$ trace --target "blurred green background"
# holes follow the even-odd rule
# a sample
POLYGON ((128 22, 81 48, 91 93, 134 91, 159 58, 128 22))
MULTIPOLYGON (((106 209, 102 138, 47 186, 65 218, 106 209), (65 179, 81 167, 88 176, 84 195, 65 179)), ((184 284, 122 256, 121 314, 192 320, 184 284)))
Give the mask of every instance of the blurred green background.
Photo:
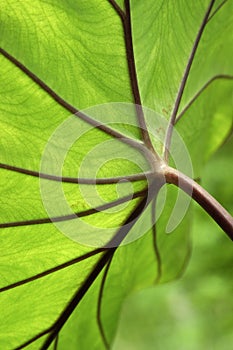
MULTIPOLYGON (((233 349, 233 249, 232 242, 199 206, 195 204, 195 210, 193 226, 193 250, 190 262, 184 276, 179 280, 142 291, 133 295, 127 299, 123 306, 120 323, 113 347, 113 350, 196 350, 228 350, 233 349)), ((204 170, 201 184, 233 214, 233 137, 231 137, 210 160, 204 170)))

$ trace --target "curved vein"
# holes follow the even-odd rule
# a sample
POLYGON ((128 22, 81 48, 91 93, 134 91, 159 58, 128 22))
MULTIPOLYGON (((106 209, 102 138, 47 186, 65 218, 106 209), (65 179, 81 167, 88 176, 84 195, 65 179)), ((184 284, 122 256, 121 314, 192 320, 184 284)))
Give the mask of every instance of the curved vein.
POLYGON ((76 308, 79 303, 85 295, 100 273, 104 267, 107 263, 114 251, 110 250, 108 250, 97 263, 82 285, 81 286, 76 292, 72 298, 55 323, 53 324, 51 333, 48 336, 44 343, 41 347, 40 350, 47 350, 58 334, 70 316, 76 308))
POLYGON ((139 215, 143 214, 142 213, 152 200, 154 191, 148 191, 151 189, 157 188, 163 184, 159 183, 158 185, 157 181, 153 181, 150 186, 146 192, 147 194, 140 202, 128 217, 124 223, 126 226, 123 225, 117 232, 115 236, 110 240, 109 244, 110 248, 105 251, 83 283, 77 290, 66 307, 52 326, 31 339, 26 343, 22 346, 17 349, 21 349, 27 345, 31 343, 43 335, 50 333, 42 346, 39 350, 47 350, 51 344, 57 336, 64 325, 79 303, 85 295, 104 267, 112 257, 114 253, 118 247, 127 235, 130 230, 133 226, 139 215), (113 244, 118 244, 114 246, 113 244))
POLYGON ((127 226, 127 230, 124 230, 124 227, 121 227, 113 238, 109 243, 111 246, 113 242, 117 242, 118 246, 113 247, 106 250, 106 251, 98 261, 86 279, 73 296, 66 307, 52 326, 29 340, 16 349, 18 350, 22 349, 44 335, 50 333, 42 346, 39 350, 47 350, 59 333, 63 326, 84 296, 98 276, 103 269, 114 254, 119 245, 126 236, 135 222, 135 220, 138 216, 140 212, 141 214, 145 208, 147 204, 147 198, 143 198, 126 220, 124 224, 130 224, 127 226))
POLYGON ((220 74, 213 77, 204 84, 204 85, 194 96, 183 109, 179 114, 176 119, 175 124, 177 123, 186 112, 197 99, 208 86, 209 88, 209 85, 216 80, 220 79, 233 80, 233 76, 230 75, 220 74))
POLYGON ((126 14, 123 20, 123 25, 125 41, 127 61, 128 65, 129 75, 131 83, 131 86, 135 104, 136 114, 138 119, 138 123, 140 128, 141 135, 145 145, 147 146, 149 150, 153 152, 156 157, 159 158, 153 147, 149 134, 146 123, 142 105, 137 76, 135 60, 134 53, 132 33, 131 13, 130 6, 130 0, 125 0, 125 6, 126 14))
POLYGON ((162 262, 161 257, 158 246, 157 239, 156 220, 156 198, 154 198, 152 202, 151 213, 152 226, 153 242, 153 246, 156 259, 157 263, 157 275, 155 279, 155 284, 158 284, 161 278, 162 274, 162 262))
POLYGON ((143 212, 152 200, 153 195, 153 191, 149 191, 150 188, 154 190, 154 185, 157 189, 158 185, 155 180, 150 186, 150 187, 147 191, 147 195, 144 197, 142 199, 125 221, 124 224, 117 232, 107 245, 109 248, 102 256, 98 261, 86 279, 83 283, 81 287, 79 287, 67 306, 52 327, 54 329, 47 338, 40 350, 47 350, 68 319, 73 312, 77 306, 101 272, 106 265, 112 257, 119 246, 125 238, 135 223, 137 219, 143 212))
POLYGON ((105 251, 106 249, 103 248, 99 248, 94 250, 83 255, 73 259, 49 269, 30 277, 0 288, 0 293, 3 292, 7 291, 26 284, 39 279, 46 276, 75 264, 91 257, 95 255, 105 251))
POLYGON ((108 1, 114 9, 121 19, 123 22, 125 18, 125 14, 124 12, 121 8, 116 2, 115 0, 108 0, 108 1))
POLYGON ((135 193, 118 199, 113 201, 106 204, 101 205, 94 208, 88 209, 81 212, 77 212, 72 214, 61 216, 54 217, 50 218, 45 218, 28 220, 4 223, 0 223, 0 228, 5 228, 22 226, 37 225, 46 224, 54 222, 58 222, 72 220, 79 218, 88 216, 111 208, 136 198, 142 197, 146 194, 146 190, 142 190, 142 191, 135 192, 135 193))
POLYGON ((110 349, 110 346, 107 340, 107 339, 102 322, 101 317, 101 308, 103 295, 104 289, 105 284, 107 276, 112 260, 113 256, 112 256, 108 262, 105 268, 104 274, 102 278, 101 284, 98 297, 97 310, 97 321, 98 325, 102 340, 104 345, 107 350, 110 349))
POLYGON ((165 170, 164 173, 167 182, 175 185, 181 189, 194 199, 214 220, 222 229, 228 236, 233 241, 233 218, 221 204, 213 197, 202 187, 196 182, 184 174, 175 169, 168 166, 165 170))
POLYGON ((211 0, 209 5, 206 11, 195 40, 184 72, 178 92, 175 102, 173 110, 169 120, 169 122, 166 133, 164 145, 163 157, 166 163, 167 161, 168 163, 169 152, 171 141, 173 129, 178 111, 183 94, 189 74, 195 55, 199 44, 203 33, 207 23, 209 15, 214 5, 215 1, 216 0, 211 0))
POLYGON ((38 77, 25 66, 2 48, 0 48, 0 53, 22 71, 32 80, 39 86, 54 100, 64 108, 85 122, 102 131, 108 135, 115 138, 120 141, 134 148, 140 149, 141 143, 139 140, 137 141, 113 129, 108 126, 101 123, 87 115, 70 104, 61 97, 38 77))
POLYGON ((147 177, 152 175, 152 173, 148 172, 130 175, 122 176, 107 178, 80 178, 64 177, 47 174, 27 169, 9 165, 8 164, 0 163, 0 168, 8 170, 27 175, 44 179, 60 182, 77 184, 96 185, 115 184, 119 182, 125 182, 129 181, 134 182, 143 180, 147 179, 147 177))

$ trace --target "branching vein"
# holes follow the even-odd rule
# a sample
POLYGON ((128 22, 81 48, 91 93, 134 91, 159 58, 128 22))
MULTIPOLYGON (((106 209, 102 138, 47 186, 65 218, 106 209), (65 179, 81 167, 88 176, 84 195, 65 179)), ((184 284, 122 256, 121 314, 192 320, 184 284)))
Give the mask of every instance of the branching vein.
POLYGON ((114 9, 121 19, 123 22, 125 18, 125 13, 117 3, 115 0, 108 0, 108 1, 114 9))
POLYGON ((106 134, 117 139, 122 142, 129 145, 134 148, 140 148, 141 144, 140 142, 128 137, 113 129, 108 126, 103 124, 87 115, 70 104, 61 97, 53 90, 32 72, 20 62, 2 48, 0 48, 0 53, 10 61, 28 76, 32 80, 39 86, 52 98, 59 104, 64 108, 85 122, 102 131, 106 134))
POLYGON ((19 346, 13 349, 16 350, 20 350, 26 348, 26 347, 34 342, 43 336, 51 332, 52 328, 53 327, 51 327, 39 333, 25 342, 19 346))
POLYGON ((46 224, 53 222, 58 222, 71 220, 91 215, 111 208, 124 203, 133 199, 145 196, 147 192, 147 190, 142 190, 118 199, 113 201, 106 204, 101 205, 95 208, 88 209, 83 211, 68 215, 54 217, 29 220, 4 223, 0 223, 0 228, 5 228, 23 226, 33 225, 46 224))
POLYGON ((109 242, 107 246, 109 247, 96 264, 81 286, 74 295, 68 304, 52 327, 52 332, 48 336, 46 340, 40 350, 47 350, 68 319, 79 303, 85 295, 100 273, 109 261, 113 256, 116 250, 122 242, 129 232, 135 223, 135 221, 140 214, 142 213, 151 200, 151 197, 149 202, 147 196, 145 196, 136 207, 128 217, 124 224, 118 231, 115 235, 109 242))
POLYGON ((209 14, 210 14, 215 2, 215 0, 211 0, 211 1, 207 9, 203 19, 197 35, 189 57, 187 65, 184 72, 175 102, 173 110, 169 120, 169 122, 165 138, 164 147, 163 157, 166 163, 167 161, 168 163, 169 152, 171 141, 173 129, 176 119, 180 104, 186 84, 192 64, 198 47, 200 41, 208 20, 209 14))
POLYGON ((221 8, 222 10, 223 5, 224 5, 229 1, 227 0, 223 0, 225 1, 221 1, 223 2, 219 4, 219 5, 211 15, 210 13, 210 15, 207 22, 208 22, 218 13, 221 8))
POLYGON ((213 77, 204 84, 204 85, 194 96, 183 109, 179 114, 176 119, 175 124, 179 121, 186 112, 198 98, 209 86, 210 85, 215 81, 221 79, 229 80, 233 80, 233 76, 229 75, 220 74, 213 77))

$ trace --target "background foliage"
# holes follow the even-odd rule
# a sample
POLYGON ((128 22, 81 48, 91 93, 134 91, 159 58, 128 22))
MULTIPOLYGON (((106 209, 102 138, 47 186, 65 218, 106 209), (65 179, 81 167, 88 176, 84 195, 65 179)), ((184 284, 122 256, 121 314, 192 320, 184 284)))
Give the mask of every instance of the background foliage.
MULTIPOLYGON (((125 302, 113 348, 113 350, 125 349, 130 350, 170 350, 174 349, 181 350, 229 350, 233 341, 233 317, 232 313, 233 307, 232 295, 233 291, 233 283, 232 279, 233 269, 232 263, 233 249, 228 239, 219 228, 203 211, 200 207, 196 205, 192 232, 193 242, 193 250, 191 260, 183 277, 175 282, 142 291, 128 298, 125 302)), ((233 214, 233 203, 232 198, 233 188, 232 179, 233 165, 232 161, 233 137, 211 158, 203 172, 202 184, 221 202, 226 204, 226 208, 233 214)))

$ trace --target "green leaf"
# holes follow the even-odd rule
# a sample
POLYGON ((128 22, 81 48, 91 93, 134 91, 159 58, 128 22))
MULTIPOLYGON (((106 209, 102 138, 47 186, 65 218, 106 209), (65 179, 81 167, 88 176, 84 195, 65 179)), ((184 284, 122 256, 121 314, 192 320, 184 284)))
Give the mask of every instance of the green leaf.
POLYGON ((33 1, 0 0, 1 12, 0 32, 1 48, 0 114, 1 140, 0 173, 2 186, 0 223, 1 235, 1 318, 0 347, 4 349, 74 349, 105 349, 113 342, 122 302, 127 295, 144 287, 173 280, 181 275, 187 263, 190 252, 190 233, 191 209, 186 213, 189 203, 186 196, 181 197, 178 190, 171 186, 164 186, 157 196, 161 186, 158 179, 144 178, 151 170, 150 158, 144 150, 152 145, 160 155, 169 116, 178 102, 178 119, 176 129, 184 140, 184 145, 174 131, 170 151, 174 162, 186 170, 191 168, 186 148, 191 156, 195 176, 200 176, 203 165, 228 134, 232 123, 232 103, 231 30, 232 16, 230 12, 233 3, 227 0, 220 9, 218 0, 211 11, 218 10, 207 23, 188 73, 182 100, 178 98, 192 49, 211 2, 205 1, 121 1, 33 1), (184 212, 175 212, 177 197, 184 205, 184 212), (167 234, 168 221, 174 229, 171 234, 167 234), (141 103, 146 108, 140 109, 131 103, 141 103), (216 52, 220 45, 225 55, 216 52), (155 112, 165 117, 161 119, 155 112))
POLYGON ((146 2, 132 1, 132 23, 134 30, 134 38, 135 56, 137 64, 137 69, 143 105, 149 107, 166 116, 171 112, 183 73, 192 48, 195 37, 200 25, 200 18, 202 18, 209 1, 198 1, 188 2, 184 0, 176 2, 172 1, 168 2, 151 0, 146 2))
POLYGON ((185 144, 188 148, 193 164, 195 177, 200 177, 203 166, 211 155, 221 144, 223 139, 228 136, 229 131, 232 126, 232 109, 233 105, 232 100, 233 82, 229 79, 217 79, 211 83, 185 114, 184 117, 177 122, 177 129, 183 136, 185 144), (202 152, 199 151, 201 147, 202 152))

